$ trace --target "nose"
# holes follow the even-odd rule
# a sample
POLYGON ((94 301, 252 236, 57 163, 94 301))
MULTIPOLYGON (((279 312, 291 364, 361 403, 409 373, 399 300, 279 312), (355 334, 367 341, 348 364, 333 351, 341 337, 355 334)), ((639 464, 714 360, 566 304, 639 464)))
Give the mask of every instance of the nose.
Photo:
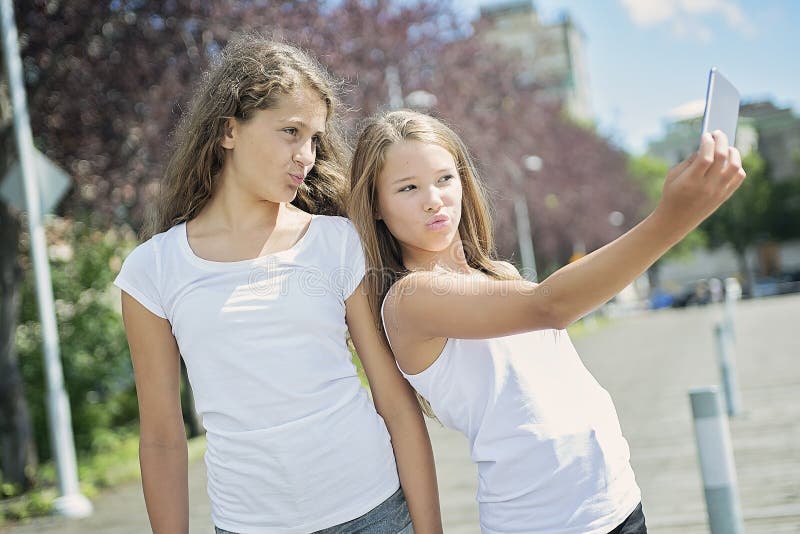
POLYGON ((427 192, 424 196, 423 203, 423 207, 426 212, 435 212, 444 205, 441 191, 438 187, 432 186, 427 188, 427 192))
POLYGON ((299 147, 293 159, 297 163, 303 166, 304 168, 313 165, 315 161, 316 151, 315 140, 310 139, 299 147))

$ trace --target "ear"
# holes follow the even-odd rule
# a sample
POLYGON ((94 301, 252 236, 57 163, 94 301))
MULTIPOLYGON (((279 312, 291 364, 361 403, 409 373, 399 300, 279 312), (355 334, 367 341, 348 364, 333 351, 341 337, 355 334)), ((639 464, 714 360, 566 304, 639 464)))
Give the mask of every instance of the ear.
POLYGON ((236 120, 233 118, 228 118, 225 123, 223 129, 223 135, 220 141, 221 146, 226 149, 233 149, 235 144, 236 132, 236 120))
POLYGON ((383 218, 381 214, 380 209, 378 206, 376 206, 374 211, 373 216, 375 220, 383 220, 383 218))

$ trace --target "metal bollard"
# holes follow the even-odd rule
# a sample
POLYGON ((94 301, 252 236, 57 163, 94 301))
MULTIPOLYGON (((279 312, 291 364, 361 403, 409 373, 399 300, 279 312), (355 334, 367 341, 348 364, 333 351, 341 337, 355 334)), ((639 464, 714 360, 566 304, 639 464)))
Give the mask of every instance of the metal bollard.
POLYGON ((725 397, 725 402, 728 416, 733 417, 739 414, 741 410, 741 395, 739 390, 732 336, 729 329, 725 327, 722 323, 715 324, 715 334, 718 360, 725 397))
POLYGON ((738 492, 734 460, 727 419, 722 409, 717 385, 689 390, 690 396, 708 516, 711 534, 743 534, 744 530, 738 492))
POLYGON ((742 289, 738 279, 733 277, 725 278, 724 285, 725 289, 724 306, 724 323, 726 328, 729 332, 731 341, 735 341, 735 305, 737 300, 741 299, 742 293, 742 289))

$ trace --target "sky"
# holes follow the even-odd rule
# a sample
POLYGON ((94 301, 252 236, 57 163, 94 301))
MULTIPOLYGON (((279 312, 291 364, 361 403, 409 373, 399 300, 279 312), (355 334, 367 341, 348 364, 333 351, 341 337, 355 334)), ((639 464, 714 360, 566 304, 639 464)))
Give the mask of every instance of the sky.
MULTIPOLYGON (((554 21, 566 10, 585 36, 585 57, 588 64, 591 104, 601 132, 631 152, 639 154, 646 151, 647 141, 659 138, 666 122, 680 108, 690 102, 704 99, 709 68, 715 65, 739 89, 743 101, 770 100, 780 107, 792 107, 796 114, 800 113, 800 0, 532 0, 542 22, 554 21)), ((477 16, 479 6, 503 3, 496 0, 456 0, 455 4, 469 16, 477 16)))

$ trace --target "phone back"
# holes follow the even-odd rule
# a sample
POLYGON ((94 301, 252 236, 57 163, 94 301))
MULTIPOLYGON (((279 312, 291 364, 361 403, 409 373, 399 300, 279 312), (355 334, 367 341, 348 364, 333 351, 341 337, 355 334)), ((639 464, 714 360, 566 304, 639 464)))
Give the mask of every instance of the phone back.
POLYGON ((740 96, 738 91, 729 80, 722 75, 716 68, 712 68, 710 72, 701 134, 707 132, 712 132, 716 130, 721 130, 726 134, 730 146, 734 146, 736 130, 738 119, 740 96))

